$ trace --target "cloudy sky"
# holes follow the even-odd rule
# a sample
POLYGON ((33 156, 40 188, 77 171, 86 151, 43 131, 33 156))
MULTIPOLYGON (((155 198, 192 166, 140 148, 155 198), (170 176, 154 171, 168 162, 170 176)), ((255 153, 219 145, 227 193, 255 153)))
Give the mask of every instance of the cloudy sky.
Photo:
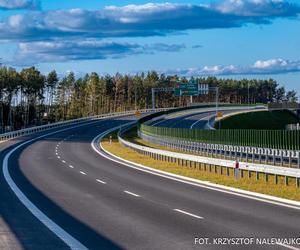
POLYGON ((169 74, 204 76, 213 75, 220 77, 249 78, 274 78, 290 89, 295 89, 300 92, 300 3, 296 0, 209 0, 163 1, 91 0, 0 0, 0 57, 5 64, 19 68, 35 65, 44 73, 54 69, 61 73, 72 70, 80 74, 93 71, 101 74, 118 72, 125 73, 133 73, 142 71, 155 70, 169 74))

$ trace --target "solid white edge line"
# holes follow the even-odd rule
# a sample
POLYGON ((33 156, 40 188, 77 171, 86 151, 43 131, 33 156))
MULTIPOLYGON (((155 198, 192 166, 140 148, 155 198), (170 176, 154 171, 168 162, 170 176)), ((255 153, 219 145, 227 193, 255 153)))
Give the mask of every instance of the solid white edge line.
POLYGON ((73 250, 89 250, 85 246, 66 231, 52 220, 36 206, 30 201, 27 197, 18 187, 11 177, 9 173, 8 166, 8 161, 11 155, 18 149, 32 142, 48 136, 69 130, 80 127, 85 126, 101 121, 100 120, 95 121, 66 128, 48 133, 26 141, 22 143, 15 147, 6 154, 3 160, 2 168, 4 177, 7 183, 11 189, 24 206, 43 224, 60 239, 69 247, 73 250))
POLYGON ((203 217, 190 213, 180 209, 173 209, 173 210, 183 214, 188 215, 195 218, 200 219, 205 219, 203 217))
POLYGON ((109 152, 103 148, 101 144, 100 145, 101 151, 96 147, 97 143, 107 134, 117 129, 116 127, 112 129, 108 130, 95 137, 91 143, 91 145, 94 151, 103 157, 107 159, 128 167, 141 171, 154 175, 173 180, 183 183, 211 190, 233 195, 262 202, 280 206, 293 209, 300 210, 300 202, 295 201, 277 197, 258 193, 250 191, 240 189, 207 182, 191 178, 170 173, 160 170, 155 169, 123 159, 109 152), (101 152, 102 149, 105 154, 101 152), (117 159, 110 158, 112 157, 117 159))
POLYGON ((198 120, 192 124, 190 128, 192 129, 195 125, 201 121, 206 120, 203 118, 207 118, 212 116, 211 113, 210 115, 203 117, 198 120))
POLYGON ((106 184, 107 183, 99 179, 96 179, 96 181, 102 184, 106 184))
POLYGON ((135 197, 140 197, 140 195, 134 193, 126 190, 124 190, 124 193, 126 193, 135 197))
POLYGON ((80 170, 80 174, 85 175, 87 175, 85 172, 81 171, 80 170))
POLYGON ((162 118, 164 119, 157 122, 153 122, 155 123, 151 124, 151 126, 155 126, 161 123, 166 121, 166 119, 162 118))

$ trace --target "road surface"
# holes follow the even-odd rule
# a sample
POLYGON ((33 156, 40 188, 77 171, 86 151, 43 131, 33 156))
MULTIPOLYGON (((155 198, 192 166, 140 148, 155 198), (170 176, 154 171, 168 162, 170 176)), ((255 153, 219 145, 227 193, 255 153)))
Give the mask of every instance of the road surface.
MULTIPOLYGON (((131 121, 130 117, 108 120, 47 136, 22 147, 12 154, 8 163, 10 175, 22 192, 42 211, 52 220, 86 247, 90 249, 289 249, 285 246, 275 245, 269 246, 245 245, 241 246, 217 245, 212 244, 203 246, 194 244, 195 237, 202 238, 207 237, 211 240, 216 237, 299 237, 300 226, 300 210, 293 209, 190 185, 140 171, 109 160, 100 156, 91 147, 90 143, 97 135, 113 127, 131 121)), ((1 214, 18 242, 19 247, 27 249, 68 249, 67 245, 40 222, 21 204, 7 186, 1 175, 1 214)), ((9 151, 5 150, 1 158, 9 151)))
MULTIPOLYGON (((215 115, 216 111, 214 110, 204 112, 198 109, 199 110, 187 111, 183 111, 168 115, 164 116, 161 118, 157 118, 149 123, 149 125, 157 126, 162 127, 183 128, 204 129, 209 119, 215 115)), ((233 109, 231 110, 221 109, 218 111, 221 111, 224 115, 232 113, 239 111, 241 111, 241 109, 233 109)))

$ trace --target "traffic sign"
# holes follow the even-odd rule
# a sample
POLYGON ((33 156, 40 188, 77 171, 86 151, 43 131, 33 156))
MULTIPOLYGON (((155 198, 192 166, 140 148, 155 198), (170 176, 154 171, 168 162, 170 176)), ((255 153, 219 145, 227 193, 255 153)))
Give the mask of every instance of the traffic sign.
POLYGON ((223 117, 223 113, 221 112, 217 112, 217 118, 219 118, 223 117))
POLYGON ((208 94, 209 88, 208 84, 200 84, 192 82, 188 82, 190 83, 178 83, 175 88, 175 95, 178 96, 196 96, 206 94, 208 94))
POLYGON ((199 95, 203 95, 208 94, 209 90, 209 88, 208 84, 199 84, 199 88, 198 86, 199 90, 199 95))
POLYGON ((178 96, 198 96, 199 92, 198 85, 197 83, 179 83, 175 88, 175 95, 178 96))

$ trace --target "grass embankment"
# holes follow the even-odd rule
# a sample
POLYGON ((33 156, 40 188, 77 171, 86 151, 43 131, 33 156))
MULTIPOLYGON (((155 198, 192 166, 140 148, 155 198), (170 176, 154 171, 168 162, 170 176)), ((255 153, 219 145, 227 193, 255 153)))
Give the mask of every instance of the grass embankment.
POLYGON ((221 120, 215 124, 215 128, 219 128, 219 122, 221 123, 220 126, 221 129, 251 129, 274 130, 280 130, 285 128, 287 124, 293 124, 300 123, 300 119, 288 111, 261 111, 257 112, 252 112, 230 116, 221 120))
MULTIPOLYGON (((275 196, 300 201, 300 188, 296 187, 294 178, 289 180, 289 185, 285 186, 284 177, 278 177, 278 184, 274 184, 274 176, 269 175, 268 182, 265 181, 265 174, 259 174, 259 180, 256 180, 255 173, 252 173, 250 179, 247 171, 244 171, 244 177, 234 181, 233 170, 231 169, 228 177, 224 168, 223 170, 223 175, 220 174, 220 167, 212 165, 211 172, 209 166, 204 169, 204 165, 199 166, 198 163, 195 169, 188 161, 187 165, 182 166, 177 163, 173 163, 155 160, 148 156, 143 155, 136 152, 119 144, 116 133, 113 134, 113 140, 111 144, 109 143, 108 136, 103 139, 102 144, 104 148, 115 155, 130 161, 141 164, 156 169, 188 177, 223 185, 242 189, 275 196)), ((131 140, 132 136, 136 136, 133 130, 124 137, 131 140)), ((137 142, 136 138, 132 141, 137 142)))

